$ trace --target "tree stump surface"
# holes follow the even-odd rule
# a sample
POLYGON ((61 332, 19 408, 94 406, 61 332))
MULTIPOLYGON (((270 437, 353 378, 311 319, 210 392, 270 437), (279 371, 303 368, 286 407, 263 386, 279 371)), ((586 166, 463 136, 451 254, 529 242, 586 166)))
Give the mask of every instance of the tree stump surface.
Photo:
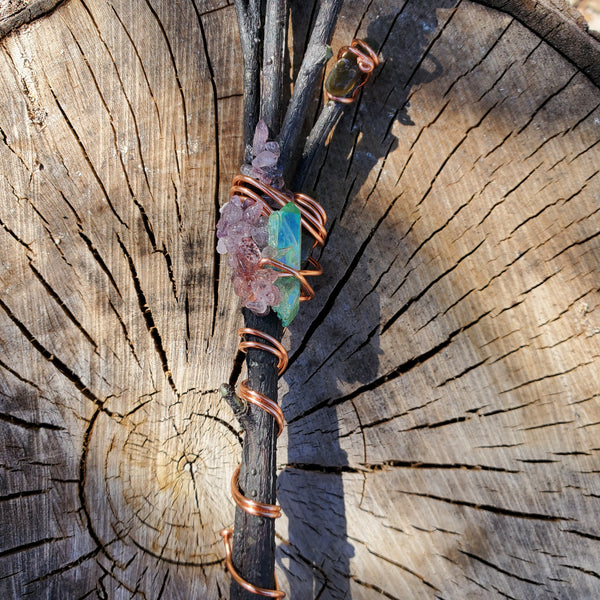
MULTIPOLYGON (((330 236, 321 258, 326 272, 286 335, 292 361, 280 386, 288 426, 279 441, 278 581, 292 599, 588 599, 600 597, 599 545, 600 233, 600 44, 559 0, 475 3, 467 0, 360 1, 345 3, 332 48, 366 35, 381 47, 382 65, 316 161, 306 186, 328 211, 330 236)), ((221 0, 70 0, 0 40, 0 516, 0 590, 2 598, 215 599, 229 596, 220 529, 234 522, 228 482, 241 454, 240 430, 217 389, 231 374, 241 316, 226 266, 215 253, 215 224, 241 160, 242 70, 234 7, 221 0)), ((292 4, 292 72, 307 38, 312 2, 292 4)))

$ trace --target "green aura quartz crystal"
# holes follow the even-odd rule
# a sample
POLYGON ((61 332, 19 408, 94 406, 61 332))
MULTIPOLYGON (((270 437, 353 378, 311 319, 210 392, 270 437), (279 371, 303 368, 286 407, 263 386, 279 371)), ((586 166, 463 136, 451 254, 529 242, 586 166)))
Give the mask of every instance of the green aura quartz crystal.
POLYGON ((355 54, 347 53, 337 61, 328 76, 325 83, 325 89, 331 94, 338 97, 344 97, 350 95, 353 90, 360 84, 363 78, 363 74, 358 67, 355 54))
MULTIPOLYGON (((270 214, 268 221, 269 246, 276 250, 275 258, 281 262, 295 269, 300 269, 301 263, 301 214, 298 208, 292 201, 279 210, 270 214)), ((281 302, 274 308, 284 327, 288 327, 299 311, 300 284, 296 277, 289 277, 279 277, 275 283, 281 292, 281 302)))

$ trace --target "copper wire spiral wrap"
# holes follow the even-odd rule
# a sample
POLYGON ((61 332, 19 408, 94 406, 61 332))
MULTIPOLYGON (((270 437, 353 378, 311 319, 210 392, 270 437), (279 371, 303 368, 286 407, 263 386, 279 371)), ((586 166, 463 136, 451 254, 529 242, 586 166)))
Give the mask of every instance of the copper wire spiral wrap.
POLYGON ((262 204, 264 214, 271 214, 274 209, 265 199, 269 199, 275 204, 282 207, 292 200, 301 212, 303 228, 315 239, 315 245, 323 246, 326 236, 326 214, 320 205, 307 195, 298 193, 288 195, 272 187, 262 183, 248 176, 239 175, 234 178, 230 192, 230 196, 236 195, 242 198, 251 199, 262 204))
POLYGON ((246 340, 242 340, 239 345, 239 349, 243 352, 246 352, 248 348, 253 348, 260 349, 275 355, 278 359, 278 375, 281 375, 287 367, 288 361, 288 357, 287 352, 281 343, 270 335, 251 328, 240 328, 237 333, 242 337, 246 335, 251 335, 262 338, 268 343, 246 340))
POLYGON ((375 52, 365 41, 358 39, 354 39, 350 46, 344 46, 338 51, 337 59, 339 60, 346 54, 350 53, 356 55, 357 66, 364 75, 361 82, 355 87, 351 96, 336 96, 327 91, 326 92, 327 99, 344 104, 350 104, 354 101, 360 89, 367 81, 371 73, 379 64, 379 60, 375 52))
MULTIPOLYGON (((268 215, 275 211, 275 206, 282 207, 291 201, 300 209, 302 226, 314 238, 313 249, 317 246, 323 246, 326 236, 326 214, 320 205, 307 195, 299 193, 285 193, 247 176, 240 175, 234 178, 230 193, 244 199, 249 199, 262 204, 263 214, 268 215)), ((277 368, 279 376, 284 372, 288 364, 288 354, 282 344, 270 335, 255 329, 245 327, 238 330, 241 340, 238 346, 239 350, 245 353, 250 348, 263 350, 276 356, 278 360, 277 368), (245 336, 253 336, 263 341, 249 340, 245 336)), ((307 259, 309 269, 295 269, 273 258, 261 258, 258 264, 259 268, 271 268, 278 272, 278 277, 294 277, 300 282, 300 302, 314 298, 314 290, 307 282, 306 277, 320 275, 323 271, 321 266, 312 256, 307 259)), ((239 486, 240 466, 237 466, 231 480, 231 493, 236 505, 249 514, 260 517, 277 518, 281 516, 281 508, 277 505, 257 502, 243 495, 239 486)), ((248 387, 248 379, 240 383, 239 398, 265 411, 273 417, 278 428, 278 437, 282 432, 285 424, 283 412, 277 403, 264 395, 248 387)), ((273 590, 258 587, 248 582, 238 573, 233 565, 231 543, 233 527, 220 531, 225 544, 227 568, 233 578, 241 587, 254 594, 269 598, 283 598, 286 594, 278 589, 273 590)), ((277 589, 277 581, 275 577, 275 584, 277 589)))
MULTIPOLYGON (((232 562, 232 558, 231 539, 233 535, 233 529, 231 528, 220 531, 220 533, 224 540, 226 552, 226 565, 232 577, 241 587, 254 594, 270 598, 280 599, 285 597, 285 593, 277 589, 273 590, 259 587, 247 582, 235 569, 232 562)), ((275 583, 277 588, 277 582, 275 577, 275 583)))
POLYGON ((270 518, 279 518, 281 515, 281 508, 278 506, 265 503, 260 503, 247 498, 239 491, 239 483, 240 465, 238 465, 231 479, 231 492, 236 504, 246 512, 255 516, 270 518))

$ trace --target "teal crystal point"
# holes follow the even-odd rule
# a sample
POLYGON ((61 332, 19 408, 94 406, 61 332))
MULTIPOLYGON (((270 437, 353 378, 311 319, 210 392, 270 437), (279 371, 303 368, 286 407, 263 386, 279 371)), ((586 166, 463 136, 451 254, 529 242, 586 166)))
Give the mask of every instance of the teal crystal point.
MULTIPOLYGON (((274 212, 269 216, 268 223, 269 246, 276 250, 275 258, 286 265, 299 270, 301 265, 301 214, 298 208, 293 202, 289 202, 279 210, 274 212)), ((278 315, 284 327, 288 327, 299 311, 300 283, 295 277, 279 277, 275 283, 281 292, 281 302, 273 308, 278 315)))

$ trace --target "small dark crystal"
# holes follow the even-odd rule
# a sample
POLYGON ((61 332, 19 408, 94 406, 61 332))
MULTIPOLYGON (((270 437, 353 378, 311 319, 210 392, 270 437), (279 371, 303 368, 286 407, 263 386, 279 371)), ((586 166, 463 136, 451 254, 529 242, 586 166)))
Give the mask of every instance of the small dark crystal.
POLYGON ((349 95, 361 82, 363 75, 358 66, 356 61, 356 57, 352 54, 348 53, 339 60, 336 63, 326 79, 325 86, 326 91, 334 96, 343 97, 349 95))

